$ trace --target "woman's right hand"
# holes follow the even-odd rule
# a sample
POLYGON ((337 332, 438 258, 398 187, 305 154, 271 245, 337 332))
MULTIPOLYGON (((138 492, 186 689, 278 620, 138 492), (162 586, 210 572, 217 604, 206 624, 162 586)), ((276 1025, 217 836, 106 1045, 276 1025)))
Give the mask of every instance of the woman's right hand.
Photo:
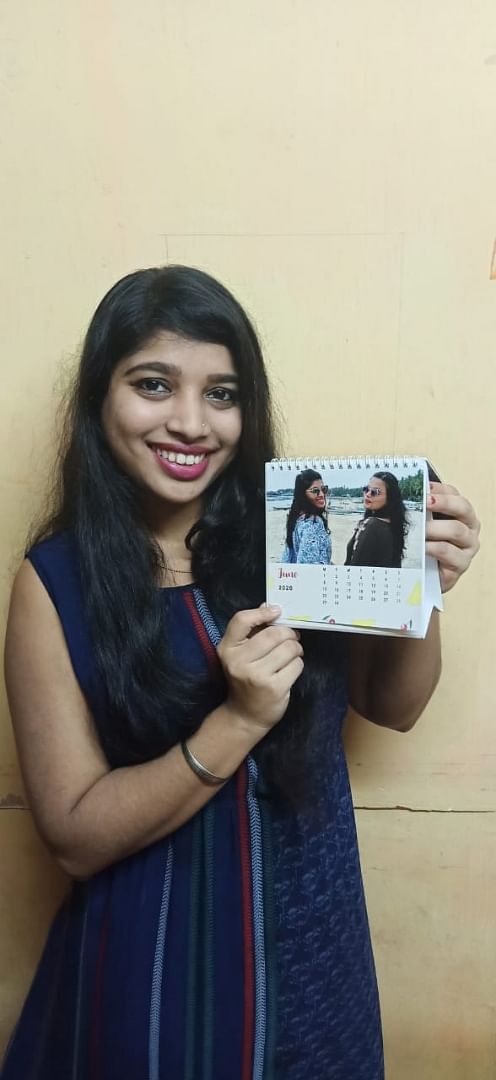
POLYGON ((281 608, 263 605, 259 608, 237 612, 230 621, 217 651, 228 685, 228 696, 225 704, 240 720, 252 728, 261 729, 260 738, 281 719, 287 709, 291 688, 303 670, 303 650, 299 640, 298 632, 287 626, 271 625, 280 614, 281 608))

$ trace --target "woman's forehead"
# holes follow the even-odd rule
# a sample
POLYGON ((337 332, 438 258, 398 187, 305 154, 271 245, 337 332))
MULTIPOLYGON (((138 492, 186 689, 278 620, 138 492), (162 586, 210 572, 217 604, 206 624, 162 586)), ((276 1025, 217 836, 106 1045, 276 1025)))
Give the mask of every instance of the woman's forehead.
POLYGON ((230 351, 224 345, 198 341, 166 331, 162 331, 144 344, 135 352, 119 361, 114 370, 117 375, 124 375, 134 368, 143 368, 164 366, 169 372, 178 375, 194 371, 200 374, 215 370, 216 374, 235 374, 235 368, 230 351))

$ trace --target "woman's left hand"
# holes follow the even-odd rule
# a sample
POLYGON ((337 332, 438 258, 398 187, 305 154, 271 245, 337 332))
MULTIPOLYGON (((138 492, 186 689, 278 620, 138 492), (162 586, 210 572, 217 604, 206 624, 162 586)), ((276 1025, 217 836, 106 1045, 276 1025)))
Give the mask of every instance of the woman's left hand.
POLYGON ((433 512, 448 515, 446 519, 428 521, 426 529, 426 554, 432 556, 438 561, 441 581, 441 589, 443 593, 449 591, 468 568, 472 560, 479 550, 479 540, 480 524, 471 503, 451 485, 434 482, 429 485, 429 492, 427 498, 427 509, 433 512))

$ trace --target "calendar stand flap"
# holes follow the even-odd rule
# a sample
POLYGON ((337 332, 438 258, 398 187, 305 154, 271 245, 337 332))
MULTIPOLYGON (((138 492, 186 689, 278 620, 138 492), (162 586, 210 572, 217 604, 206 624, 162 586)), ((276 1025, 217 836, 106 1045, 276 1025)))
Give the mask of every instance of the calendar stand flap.
POLYGON ((425 614, 425 621, 423 629, 422 637, 426 636, 433 610, 444 611, 439 572, 437 561, 430 556, 426 556, 425 565, 425 574, 424 601, 423 606, 425 614))

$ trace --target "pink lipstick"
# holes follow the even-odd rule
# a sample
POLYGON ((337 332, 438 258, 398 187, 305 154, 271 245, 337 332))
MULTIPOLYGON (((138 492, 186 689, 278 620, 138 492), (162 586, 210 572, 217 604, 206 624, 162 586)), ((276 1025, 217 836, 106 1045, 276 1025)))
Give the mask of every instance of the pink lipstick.
POLYGON ((150 449, 163 472, 170 477, 179 480, 195 480, 203 475, 208 467, 208 454, 203 448, 195 447, 181 447, 171 446, 163 447, 157 444, 148 444, 150 449))

